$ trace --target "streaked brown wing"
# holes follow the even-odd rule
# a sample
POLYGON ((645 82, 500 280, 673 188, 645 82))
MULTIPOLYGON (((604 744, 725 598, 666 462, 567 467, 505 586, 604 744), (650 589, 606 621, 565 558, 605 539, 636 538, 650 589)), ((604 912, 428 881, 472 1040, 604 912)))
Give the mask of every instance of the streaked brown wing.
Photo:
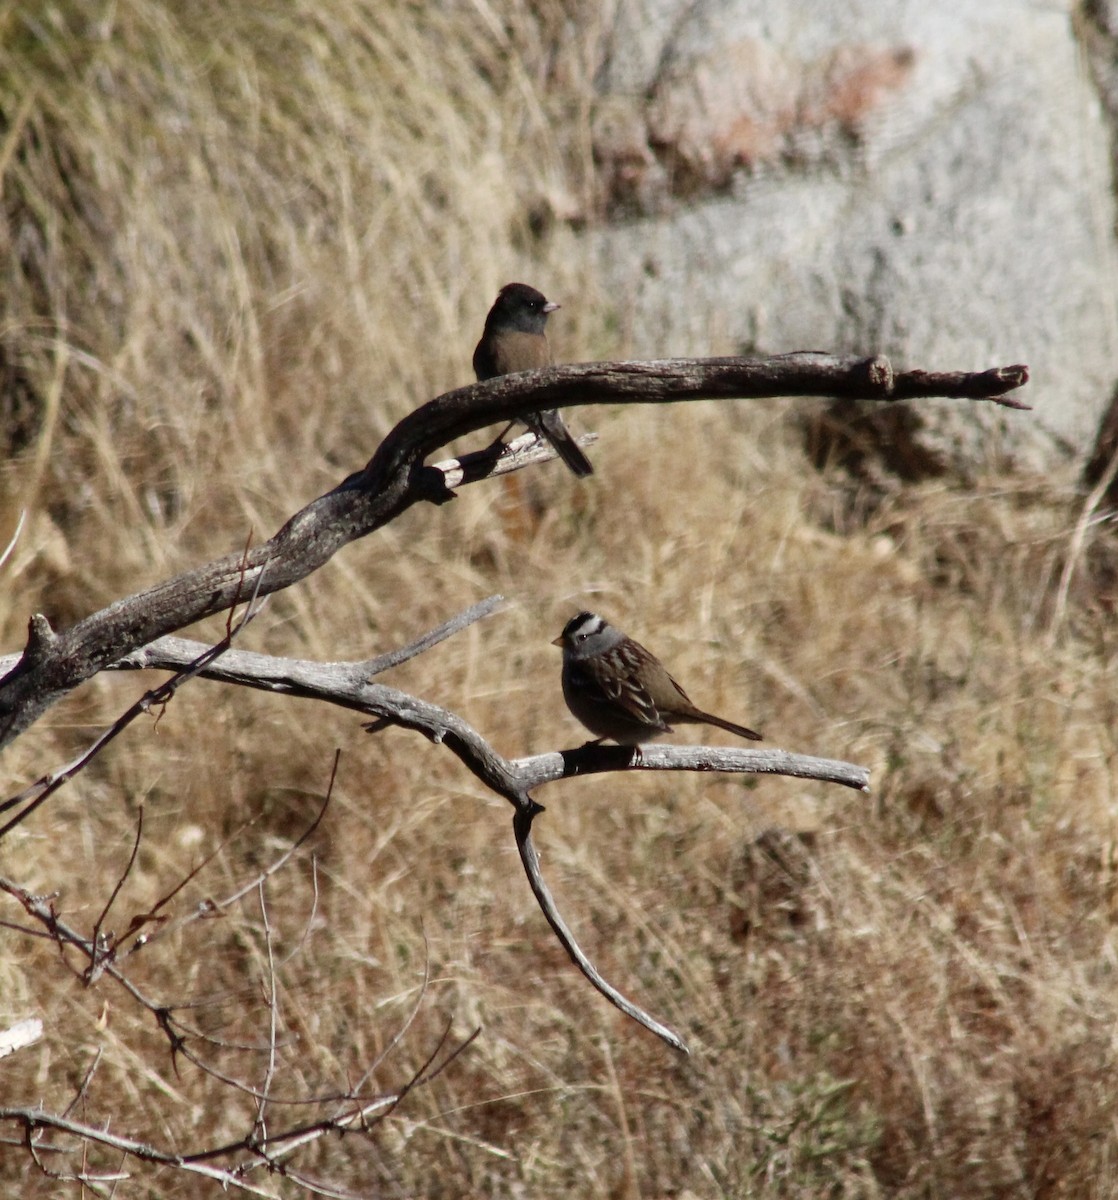
POLYGON ((663 674, 668 683, 673 687, 683 703, 689 707, 694 707, 683 687, 664 669, 663 674))
POLYGON ((622 676, 615 675, 596 662, 586 664, 592 671, 597 688, 611 703, 620 707, 636 721, 651 728, 665 731, 669 728, 664 721, 652 694, 638 682, 632 671, 622 676))

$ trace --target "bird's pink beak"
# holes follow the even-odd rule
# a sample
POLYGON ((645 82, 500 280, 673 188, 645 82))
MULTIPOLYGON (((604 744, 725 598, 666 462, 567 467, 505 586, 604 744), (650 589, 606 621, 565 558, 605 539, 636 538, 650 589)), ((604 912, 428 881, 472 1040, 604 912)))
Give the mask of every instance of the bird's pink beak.
POLYGON ((563 639, 561 634, 560 636, 550 642, 551 645, 556 646, 563 646, 563 639))
POLYGON ((558 309, 562 306, 556 302, 548 301, 545 304, 542 310, 545 313, 550 313, 558 309))

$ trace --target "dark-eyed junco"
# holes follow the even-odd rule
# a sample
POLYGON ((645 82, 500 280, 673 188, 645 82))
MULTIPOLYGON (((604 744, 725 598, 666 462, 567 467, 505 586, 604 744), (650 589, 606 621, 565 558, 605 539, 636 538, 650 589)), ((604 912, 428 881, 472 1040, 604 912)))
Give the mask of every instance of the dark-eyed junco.
MULTIPOLYGON (((486 319, 483 334, 474 352, 473 367, 479 381, 502 375, 551 365, 552 360, 546 330, 547 316, 561 306, 547 300, 539 291, 523 283, 509 283, 501 289, 486 319)), ((564 463, 579 477, 593 474, 593 467, 573 438, 557 410, 545 410, 524 419, 528 427, 548 440, 564 463)))

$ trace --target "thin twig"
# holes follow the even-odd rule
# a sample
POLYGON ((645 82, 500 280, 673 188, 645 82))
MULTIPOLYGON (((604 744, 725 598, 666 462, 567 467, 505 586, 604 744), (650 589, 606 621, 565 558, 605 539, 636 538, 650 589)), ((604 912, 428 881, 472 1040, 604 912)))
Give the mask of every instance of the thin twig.
POLYGON ((102 934, 104 923, 112 906, 134 867, 142 837, 144 809, 140 804, 137 816, 136 831, 129 859, 114 886, 94 925, 90 941, 95 951, 95 955, 84 973, 87 986, 95 983, 100 976, 104 962, 115 955, 116 939, 112 938, 103 943, 102 934))
MULTIPOLYGON (((201 649, 190 662, 182 664, 175 675, 139 698, 69 764, 41 778, 19 793, 0 803, 0 814, 24 803, 23 808, 0 829, 0 839, 25 820, 55 792, 82 770, 111 742, 140 716, 155 706, 167 704, 181 686, 204 672, 205 668, 228 650, 236 638, 261 610, 255 595, 239 621, 217 644, 194 643, 201 649)), ((263 577, 262 571, 255 582, 258 590, 263 577)))
MULTIPOLYGON (((0 877, 0 891, 11 895, 41 927, 41 931, 19 927, 22 933, 52 939, 64 951, 67 947, 76 950, 91 964, 99 962, 101 970, 122 987, 134 1001, 150 1012, 168 1039, 173 1057, 186 1052, 185 1036, 204 1037, 196 1031, 188 1031, 175 1017, 171 1007, 148 996, 129 979, 112 956, 99 955, 97 943, 71 927, 56 911, 51 898, 37 896, 11 879, 0 877)), ((338 758, 335 754, 329 789, 318 812, 296 841, 250 882, 231 896, 217 902, 209 902, 183 919, 176 927, 180 927, 229 907, 261 885, 286 864, 294 854, 318 828, 328 807, 336 774, 338 758)), ((213 1068, 200 1059, 192 1058, 201 1069, 214 1074, 213 1068)), ((195 1005, 175 1006, 184 1010, 195 1005)), ((87 972, 75 974, 84 979, 87 972)))
MULTIPOLYGON (((171 928, 180 928, 191 920, 197 918, 197 913, 173 923, 169 918, 161 915, 161 910, 169 906, 172 900, 213 862, 242 834, 256 823, 258 817, 254 816, 245 821, 175 883, 144 912, 133 914, 128 927, 118 940, 116 957, 118 961, 150 945, 171 928), (132 945, 126 950, 122 950, 123 943, 130 938, 134 939, 132 945), (155 932, 147 932, 148 926, 155 924, 155 932)), ((212 902, 207 901, 204 906, 204 915, 213 916, 212 902)))
POLYGON ((267 990, 266 1001, 269 1013, 268 1060, 264 1078, 260 1088, 256 1114, 252 1130, 249 1136, 253 1145, 267 1143, 266 1107, 276 1069, 278 1024, 277 1017, 277 996, 276 973, 271 925, 268 915, 265 884, 262 880, 258 887, 259 903, 264 934, 267 963, 267 990))
POLYGON ((503 607, 505 600, 503 596, 496 594, 474 604, 414 641, 405 646, 370 659, 364 665, 370 679, 376 675, 399 665, 423 653, 472 624, 494 613, 503 607))
POLYGON ((75 1109, 85 1096, 100 1063, 103 1053, 102 1049, 98 1048, 74 1096, 63 1112, 63 1117, 69 1117, 70 1113, 75 1109))
POLYGON ((255 1196, 273 1198, 273 1193, 245 1182, 233 1170, 212 1167, 203 1162, 195 1162, 173 1153, 160 1150, 150 1144, 110 1132, 103 1127, 93 1126, 35 1108, 1 1106, 0 1120, 15 1121, 23 1127, 29 1147, 42 1171, 51 1178, 90 1183, 100 1180, 116 1181, 120 1175, 88 1177, 79 1175, 64 1175, 46 1168, 39 1159, 32 1140, 36 1131, 49 1129, 74 1136, 84 1142, 103 1146, 144 1162, 173 1167, 255 1196))
POLYGON ((423 977, 417 989, 414 1004, 399 1028, 387 1041, 383 1049, 357 1080, 351 1089, 354 1094, 360 1094, 374 1071, 378 1069, 397 1045, 401 1043, 406 1034, 418 1016, 430 985, 430 950, 425 930, 423 934, 424 950, 424 962, 423 977))
POLYGON ((0 552, 0 567, 2 567, 13 551, 23 530, 27 515, 27 509, 21 509, 19 517, 14 531, 8 543, 2 552, 0 552))
POLYGON ((600 973, 579 946, 572 932, 563 919, 542 876, 538 855, 531 841, 531 826, 536 814, 543 811, 539 806, 520 808, 514 816, 513 825, 517 848, 531 888, 545 917, 571 959, 596 990, 623 1013, 649 1030, 674 1048, 684 1053, 689 1053, 688 1047, 679 1034, 654 1018, 611 985, 600 973))

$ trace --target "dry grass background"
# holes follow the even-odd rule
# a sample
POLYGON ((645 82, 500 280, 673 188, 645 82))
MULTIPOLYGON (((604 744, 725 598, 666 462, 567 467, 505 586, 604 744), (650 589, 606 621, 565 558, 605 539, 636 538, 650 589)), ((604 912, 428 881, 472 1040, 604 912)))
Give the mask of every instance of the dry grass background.
MULTIPOLYGON (((577 604, 595 606, 663 654, 698 700, 762 729, 771 744, 871 764, 871 798, 777 779, 598 778, 546 790, 537 840, 564 912, 610 979, 687 1035, 695 1053, 682 1060, 606 1006, 565 961, 519 876, 506 804, 482 792, 449 755, 400 730, 367 737, 351 714, 193 683, 156 723, 139 724, 4 844, 3 868, 88 928, 123 867, 143 804, 145 843, 115 911, 119 928, 224 843, 174 908, 227 894, 291 841, 324 794, 336 745, 343 753, 335 800, 316 840, 318 905, 306 856, 268 890, 285 1039, 276 1090, 290 1097, 344 1088, 400 1029, 430 971, 418 1016, 375 1074, 378 1086, 399 1086, 422 1062, 449 1018, 456 1037, 481 1024, 479 1041, 371 1136, 326 1140, 300 1160, 308 1173, 370 1196, 1110 1197, 1118 1193, 1116 1074, 1113 623, 1085 585, 1051 637, 1051 597, 1078 508, 1071 483, 1000 478, 899 489, 852 522, 847 480, 807 468, 791 418, 804 405, 783 402, 581 413, 601 433, 595 481, 579 486, 553 465, 510 487, 471 487, 451 507, 413 512, 274 602, 246 637, 252 648, 319 658, 363 657, 398 644, 483 595, 503 591, 513 606, 397 672, 389 681, 458 710, 510 755, 576 743, 549 640, 577 604)), ((596 295, 586 246, 556 217, 591 205, 593 182, 584 140, 603 9, 569 0, 424 6, 374 0, 239 5, 119 2, 0 5, 0 166, 3 182, 0 349, 41 403, 37 432, 0 465, 0 535, 27 509, 28 527, 1 576, 0 645, 17 649, 32 610, 65 623, 179 569, 271 532, 295 509, 365 461, 392 423, 422 400, 469 379, 469 354, 496 286, 525 277, 565 303, 553 326, 560 358, 624 356, 625 298, 596 295)), ((184 1149, 244 1135, 253 1104, 183 1063, 176 1074, 152 1022, 108 982, 84 991, 47 944, 2 930, 0 1021, 40 1014, 46 1040, 1 1065, 5 1101, 64 1108, 97 1053, 101 1062, 76 1117, 184 1149)), ((232 1042, 259 1047, 265 1039, 263 920, 251 900, 223 919, 192 925, 129 960, 133 977, 153 996, 200 1002, 188 1019, 232 1042)), ((146 681, 104 676, 55 709, 5 755, 6 793, 63 760, 135 696, 146 681)), ((18 1147, 0 1144, 0 1179, 23 1196, 58 1194, 18 1147)), ((115 1195, 198 1195, 197 1182, 152 1170, 115 1195)), ((264 1056, 230 1048, 217 1062, 259 1083, 264 1056)))

